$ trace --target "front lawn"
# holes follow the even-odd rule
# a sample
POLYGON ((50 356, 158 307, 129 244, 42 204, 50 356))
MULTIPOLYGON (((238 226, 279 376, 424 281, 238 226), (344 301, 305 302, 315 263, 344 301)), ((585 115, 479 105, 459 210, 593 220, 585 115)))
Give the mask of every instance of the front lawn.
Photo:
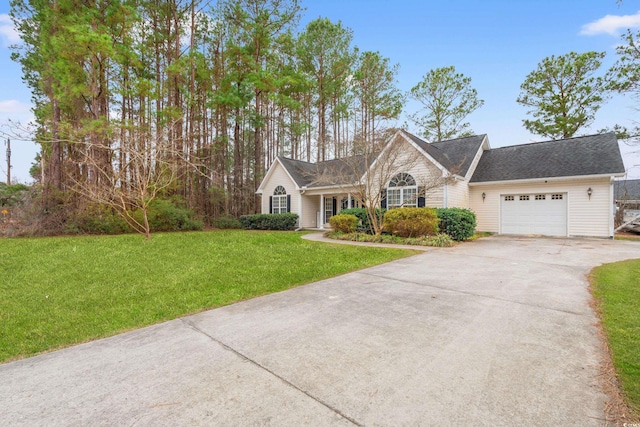
POLYGON ((592 283, 593 291, 601 317, 604 330, 607 336, 612 355, 612 359, 625 396, 630 407, 636 414, 640 414, 640 260, 630 260, 621 262, 604 265, 593 270, 592 277, 592 283))
POLYGON ((0 362, 115 334, 122 331, 147 325, 289 288, 411 255, 411 251, 324 244, 302 240, 300 233, 280 232, 214 231, 205 232, 154 234, 149 242, 137 235, 12 239, 0 239, 0 362))

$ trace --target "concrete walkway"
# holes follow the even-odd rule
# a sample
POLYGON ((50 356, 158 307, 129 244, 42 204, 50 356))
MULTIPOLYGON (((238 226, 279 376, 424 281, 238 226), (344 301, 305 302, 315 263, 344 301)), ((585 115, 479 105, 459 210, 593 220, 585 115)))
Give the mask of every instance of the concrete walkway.
POLYGON ((372 425, 378 426, 457 425, 597 426, 603 424, 605 399, 597 377, 601 352, 585 276, 595 264, 640 257, 640 243, 619 241, 490 237, 451 248, 431 250, 413 257, 124 334, 0 366, 0 424, 32 426, 77 425, 266 425, 279 426, 372 425))

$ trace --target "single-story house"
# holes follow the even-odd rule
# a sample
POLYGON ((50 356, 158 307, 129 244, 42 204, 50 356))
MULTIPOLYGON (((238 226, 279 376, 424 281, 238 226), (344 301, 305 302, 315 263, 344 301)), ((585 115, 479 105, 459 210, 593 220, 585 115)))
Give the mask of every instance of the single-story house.
POLYGON ((300 228, 326 228, 330 217, 345 208, 359 205, 358 190, 365 182, 372 193, 380 192, 379 205, 388 208, 407 206, 458 207, 471 209, 477 215, 477 230, 503 234, 612 237, 614 228, 614 178, 624 176, 625 170, 615 134, 609 133, 491 149, 487 134, 431 143, 402 130, 393 136, 379 153, 369 159, 364 155, 315 163, 277 157, 267 172, 258 190, 262 197, 262 213, 298 213, 300 228))

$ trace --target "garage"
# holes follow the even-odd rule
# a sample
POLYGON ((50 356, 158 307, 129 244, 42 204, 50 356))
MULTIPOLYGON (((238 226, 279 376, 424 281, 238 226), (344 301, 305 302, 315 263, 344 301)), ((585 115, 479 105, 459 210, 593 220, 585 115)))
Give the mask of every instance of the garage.
POLYGON ((524 194, 504 194, 500 196, 501 210, 501 234, 530 234, 552 236, 567 236, 567 193, 528 193, 524 194))

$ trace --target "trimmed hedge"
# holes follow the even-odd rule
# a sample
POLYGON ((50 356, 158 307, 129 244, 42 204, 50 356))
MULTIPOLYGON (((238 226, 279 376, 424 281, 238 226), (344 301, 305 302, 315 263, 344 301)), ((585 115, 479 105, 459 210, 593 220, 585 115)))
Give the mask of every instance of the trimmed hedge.
POLYGON ((462 241, 474 236, 476 225, 476 217, 474 213, 468 209, 458 208, 440 208, 436 209, 439 220, 439 226, 440 230, 448 235, 455 241, 462 241))
POLYGON ((330 217, 329 222, 331 226, 334 230, 339 231, 345 233, 350 233, 355 232, 358 224, 359 220, 355 215, 349 214, 344 214, 340 213, 340 214, 330 217))
POLYGON ((435 209, 429 208, 414 208, 409 207, 405 208, 395 209, 386 212, 384 216, 384 230, 398 236, 408 238, 435 235, 438 231, 438 225, 439 221, 435 209))
MULTIPOLYGON (((343 209, 338 213, 343 214, 353 215, 357 217, 359 221, 356 231, 371 234, 373 234, 373 229, 371 226, 367 212, 365 208, 352 208, 348 209, 343 209)), ((382 220, 387 209, 376 209, 376 215, 382 220)))
POLYGON ((249 230, 294 230, 296 227, 298 215, 293 213, 284 213, 280 214, 256 214, 240 216, 239 220, 243 228, 249 230))

